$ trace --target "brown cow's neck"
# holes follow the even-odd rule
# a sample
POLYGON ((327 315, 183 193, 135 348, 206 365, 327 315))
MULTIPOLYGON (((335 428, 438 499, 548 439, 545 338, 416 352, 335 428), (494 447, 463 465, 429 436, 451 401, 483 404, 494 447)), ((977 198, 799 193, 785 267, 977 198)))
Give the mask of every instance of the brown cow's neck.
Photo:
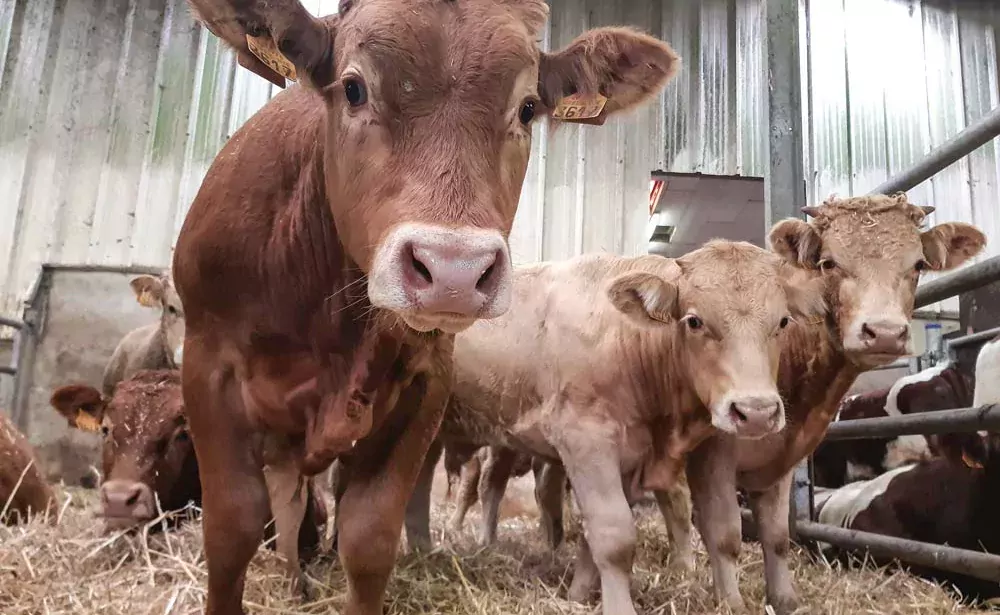
POLYGON ((680 349, 678 336, 683 334, 673 325, 666 325, 666 328, 643 330, 637 336, 634 331, 623 331, 618 338, 619 355, 623 362, 618 368, 624 377, 637 412, 646 421, 654 421, 672 409, 683 409, 688 412, 695 407, 702 409, 691 389, 688 370, 694 367, 689 365, 680 349))

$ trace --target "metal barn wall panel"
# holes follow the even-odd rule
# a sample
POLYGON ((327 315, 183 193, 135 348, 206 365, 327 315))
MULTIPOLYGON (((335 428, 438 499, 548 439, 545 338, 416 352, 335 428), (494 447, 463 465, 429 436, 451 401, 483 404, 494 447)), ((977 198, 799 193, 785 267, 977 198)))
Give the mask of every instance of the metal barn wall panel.
MULTIPOLYGON (((1000 104, 1000 90, 997 83, 997 38, 1000 31, 1000 5, 986 0, 943 1, 939 0, 803 0, 801 4, 810 42, 804 58, 808 68, 808 153, 809 200, 816 203, 832 195, 863 194, 902 170, 1000 104)), ((912 201, 937 207, 928 222, 963 221, 979 225, 990 239, 982 258, 1000 254, 1000 166, 996 139, 907 193, 912 201)), ((933 305, 927 309, 958 312, 956 298, 933 305)))

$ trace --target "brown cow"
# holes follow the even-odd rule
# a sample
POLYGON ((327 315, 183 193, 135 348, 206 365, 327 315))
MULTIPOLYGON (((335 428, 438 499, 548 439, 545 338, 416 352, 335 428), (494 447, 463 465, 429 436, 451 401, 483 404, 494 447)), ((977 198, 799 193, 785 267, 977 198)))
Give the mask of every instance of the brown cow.
MULTIPOLYGON (((101 434, 104 440, 102 450, 102 470, 104 478, 100 488, 101 513, 107 530, 132 529, 156 519, 160 513, 180 512, 190 504, 202 506, 202 492, 198 472, 198 461, 190 438, 181 391, 181 376, 177 370, 140 370, 116 386, 112 397, 104 396, 91 386, 76 384, 62 386, 51 395, 50 404, 75 428, 101 434)), ((278 535, 273 546, 288 560, 290 577, 299 582, 299 557, 311 558, 319 542, 318 526, 325 522, 326 514, 320 499, 313 499, 308 509, 296 507, 286 483, 272 478, 268 482, 278 535)), ((268 467, 270 475, 281 469, 268 467)), ((168 524, 173 524, 177 519, 167 518, 168 524)))
POLYGON ((23 434, 15 427, 4 411, 0 410, 0 523, 13 524, 27 521, 34 515, 47 515, 50 522, 56 521, 56 499, 54 493, 37 464, 33 449, 23 434))
POLYGON ((479 323, 456 337, 454 391, 442 428, 442 439, 455 437, 510 447, 564 463, 586 526, 570 594, 575 601, 588 597, 591 581, 600 576, 605 614, 635 613, 628 587, 635 534, 629 499, 638 489, 671 484, 683 467, 676 462, 715 427, 744 437, 759 438, 784 427, 783 403, 776 389, 779 340, 791 329, 792 317, 809 318, 822 314, 822 295, 808 290, 807 271, 789 266, 783 258, 746 243, 714 241, 678 260, 652 256, 625 258, 601 254, 519 268, 514 280, 515 301, 509 313, 493 321, 479 323))
MULTIPOLYGON (((788 567, 788 511, 792 469, 819 445, 847 390, 862 371, 893 361, 910 351, 909 319, 912 313, 916 286, 922 270, 952 270, 982 250, 986 237, 975 227, 960 223, 945 223, 921 232, 920 226, 933 208, 912 205, 903 194, 827 200, 823 206, 804 209, 814 221, 788 219, 773 226, 769 238, 774 250, 820 272, 825 283, 825 295, 831 309, 830 316, 798 328, 783 344, 779 380, 782 396, 787 402, 788 428, 759 442, 749 443, 718 433, 702 444, 688 459, 688 474, 698 527, 712 561, 715 592, 719 600, 737 609, 744 606, 737 581, 737 559, 741 545, 741 527, 736 492, 738 486, 748 490, 764 553, 767 598, 779 614, 793 611, 797 602, 788 567)), ((660 502, 668 523, 686 522, 684 513, 676 515, 660 502)))
POLYGON ((136 328, 124 336, 113 353, 105 369, 102 381, 102 393, 106 396, 112 395, 115 385, 141 370, 176 369, 182 362, 185 325, 183 310, 180 299, 173 285, 169 271, 160 276, 142 275, 130 280, 130 286, 136 297, 137 302, 144 307, 160 309, 160 321, 136 328))
MULTIPOLYGON (((834 421, 852 420, 967 407, 972 404, 973 393, 971 383, 948 360, 937 365, 899 379, 888 389, 848 397, 843 400, 834 421)), ((898 437, 822 442, 814 453, 814 479, 817 486, 835 488, 854 481, 872 479, 891 469, 930 458, 939 454, 936 436, 907 435, 898 437)))
POLYGON ((381 614, 384 590, 394 563, 406 503, 441 420, 449 382, 427 374, 450 372, 453 334, 479 319, 502 315, 511 302, 511 268, 507 243, 526 170, 534 118, 567 111, 565 97, 574 93, 601 113, 594 121, 633 108, 655 96, 678 67, 677 57, 665 43, 624 28, 592 29, 558 53, 541 53, 535 41, 547 18, 543 0, 341 0, 339 14, 316 20, 295 0, 190 0, 200 20, 236 50, 243 65, 279 84, 293 74, 303 84, 274 97, 229 140, 209 170, 179 235, 172 272, 185 308, 184 393, 203 482, 208 615, 240 614, 245 571, 267 520, 267 498, 258 434, 277 433, 304 440, 294 454, 305 474, 317 474, 342 455, 347 483, 337 511, 338 548, 348 581, 347 615, 381 614))

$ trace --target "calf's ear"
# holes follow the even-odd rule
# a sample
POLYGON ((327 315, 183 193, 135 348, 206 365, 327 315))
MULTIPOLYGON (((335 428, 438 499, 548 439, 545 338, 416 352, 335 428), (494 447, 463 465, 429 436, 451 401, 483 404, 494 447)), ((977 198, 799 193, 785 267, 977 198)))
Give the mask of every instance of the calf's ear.
POLYGON ((621 27, 603 27, 590 30, 582 34, 561 51, 542 54, 539 69, 539 94, 548 110, 555 111, 553 118, 601 124, 606 116, 635 108, 655 96, 677 72, 680 66, 680 58, 668 44, 633 29, 621 27), (561 100, 574 94, 593 111, 593 115, 561 115, 558 108, 561 100), (597 117, 598 121, 586 121, 597 117))
POLYGON ((943 223, 921 233, 921 240, 924 252, 924 258, 933 270, 950 270, 962 264, 980 252, 986 244, 986 237, 979 229, 971 225, 962 223, 943 223))
POLYGON ((133 278, 130 282, 130 286, 136 297, 137 302, 144 307, 159 307, 163 299, 165 291, 162 281, 157 277, 150 275, 143 275, 133 278))
POLYGON ((298 0, 187 0, 196 19, 235 51, 240 65, 280 87, 285 87, 286 79, 299 80, 315 88, 322 88, 333 82, 333 31, 337 16, 318 19, 313 17, 298 0))
POLYGON ((50 399, 51 406, 66 418, 71 427, 87 431, 98 432, 100 428, 106 405, 105 401, 96 389, 87 385, 74 384, 61 387, 54 392, 50 399))
POLYGON ((793 218, 789 218, 778 222, 772 228, 769 234, 768 240, 771 250, 793 264, 805 268, 814 268, 818 266, 822 242, 820 236, 813 226, 805 221, 793 218))
POLYGON ((675 321, 679 318, 678 291, 675 285, 652 274, 641 272, 625 273, 612 280, 607 289, 608 298, 615 308, 634 321, 640 324, 654 326, 675 321))

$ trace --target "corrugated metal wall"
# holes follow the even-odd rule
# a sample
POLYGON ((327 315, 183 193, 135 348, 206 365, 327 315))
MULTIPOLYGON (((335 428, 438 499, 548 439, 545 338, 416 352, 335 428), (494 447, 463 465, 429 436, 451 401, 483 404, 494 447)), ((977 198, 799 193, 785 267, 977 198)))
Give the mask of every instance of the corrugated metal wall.
MULTIPOLYGON (((183 0, 4 0, 0 12, 0 313, 14 313, 42 263, 166 266, 182 219, 208 165, 227 137, 274 93, 275 88, 235 65, 231 54, 191 21, 183 0)), ((546 138, 549 128, 540 124, 511 244, 516 262, 559 258, 594 249, 636 254, 645 250, 649 171, 655 170, 762 176, 765 162, 764 14, 761 0, 552 0, 552 22, 543 44, 555 50, 587 27, 628 22, 669 40, 684 58, 685 69, 654 105, 600 127, 562 126, 546 138)), ((987 0, 802 0, 808 99, 810 200, 869 189, 998 104, 996 32, 1000 29, 1000 9, 987 0)), ((916 190, 913 197, 938 207, 937 218, 973 221, 1000 239, 999 166, 995 142, 916 190)), ((334 12, 336 0, 305 0, 315 15, 334 12)), ((989 251, 1000 253, 1000 240, 989 251)))

